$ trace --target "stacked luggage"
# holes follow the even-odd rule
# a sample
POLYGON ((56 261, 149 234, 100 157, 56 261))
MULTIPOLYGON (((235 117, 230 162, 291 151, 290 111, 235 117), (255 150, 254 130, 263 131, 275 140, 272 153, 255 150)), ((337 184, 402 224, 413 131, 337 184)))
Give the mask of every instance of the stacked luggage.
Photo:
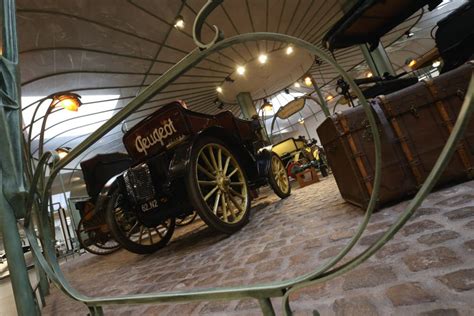
MULTIPOLYGON (((373 99, 369 102, 377 119, 382 143, 382 178, 378 206, 396 202, 413 196, 425 180, 435 163, 451 132, 460 110, 474 69, 474 63, 468 63, 432 80, 423 81, 399 91, 373 99)), ((322 144, 326 152, 327 158, 342 196, 346 200, 361 207, 366 207, 373 189, 373 182, 375 170, 375 149, 370 128, 362 107, 356 107, 326 119, 317 129, 322 144)), ((474 178, 474 121, 471 121, 450 162, 438 183, 438 187, 443 185, 457 183, 474 178)))

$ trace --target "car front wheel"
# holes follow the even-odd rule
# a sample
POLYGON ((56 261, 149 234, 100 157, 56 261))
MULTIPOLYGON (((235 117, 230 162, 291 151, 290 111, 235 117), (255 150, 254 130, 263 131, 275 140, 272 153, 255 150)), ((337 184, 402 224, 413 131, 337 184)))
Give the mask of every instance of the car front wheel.
POLYGON ((241 165, 232 151, 221 140, 211 137, 202 137, 194 144, 186 182, 188 194, 194 207, 203 221, 210 227, 220 232, 228 234, 233 233, 241 228, 248 222, 250 210, 250 198, 249 189, 245 172, 241 165))

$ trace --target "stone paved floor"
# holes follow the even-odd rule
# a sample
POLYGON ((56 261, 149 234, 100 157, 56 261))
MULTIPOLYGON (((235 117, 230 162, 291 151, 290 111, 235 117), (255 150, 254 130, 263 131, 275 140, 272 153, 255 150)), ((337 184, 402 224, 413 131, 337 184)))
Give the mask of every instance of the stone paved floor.
MULTIPOLYGON (((133 254, 123 250, 107 257, 86 254, 63 265, 66 276, 77 289, 91 296, 141 293, 236 285, 247 285, 274 280, 284 280, 308 272, 326 261, 345 245, 362 219, 363 211, 344 202, 339 194, 334 180, 330 177, 316 184, 300 189, 294 189, 292 196, 282 202, 272 194, 259 200, 253 211, 250 223, 238 233, 228 237, 216 234, 209 230, 199 221, 175 236, 169 246, 159 252, 147 256, 133 254)), ((474 315, 474 181, 432 193, 406 226, 372 258, 351 272, 320 285, 305 289, 291 296, 292 307, 296 315, 311 315, 314 309, 325 315, 474 315)), ((255 300, 237 300, 175 304, 104 307, 105 315, 261 315, 255 300)), ((375 213, 360 243, 347 256, 352 257, 369 245, 397 218, 408 202, 402 203, 375 213)), ((82 304, 74 302, 54 288, 47 300, 47 306, 43 311, 44 315, 85 315, 88 311, 82 304)), ((273 299, 277 314, 281 314, 281 299, 273 299)))

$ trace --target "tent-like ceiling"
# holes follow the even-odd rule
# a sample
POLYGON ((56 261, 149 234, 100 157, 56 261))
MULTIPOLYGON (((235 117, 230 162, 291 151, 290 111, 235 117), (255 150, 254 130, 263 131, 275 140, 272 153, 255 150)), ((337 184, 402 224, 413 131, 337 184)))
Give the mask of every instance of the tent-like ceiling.
MULTIPOLYGON (((79 112, 70 114, 60 111, 52 114, 48 121, 44 147, 49 150, 63 146, 74 147, 154 80, 196 47, 192 38, 192 23, 206 0, 77 0, 62 1, 52 0, 18 0, 17 7, 24 122, 28 125, 38 99, 59 91, 70 91, 80 94, 84 103, 79 112), (184 19, 184 28, 178 29, 174 25, 178 16, 184 19)), ((218 113, 215 101, 218 97, 225 101, 224 108, 239 116, 240 110, 233 97, 216 91, 216 87, 234 83, 238 87, 242 86, 257 99, 273 95, 283 88, 289 86, 303 74, 310 73, 324 91, 332 91, 337 74, 329 65, 307 60, 301 53, 292 56, 299 59, 289 62, 295 70, 291 75, 278 76, 279 72, 289 71, 283 62, 272 62, 272 57, 284 50, 286 44, 268 41, 239 44, 211 56, 174 82, 147 104, 82 155, 81 159, 99 152, 110 152, 122 150, 121 138, 125 130, 160 106, 176 99, 184 99, 192 110, 207 113, 218 113), (235 72, 238 65, 253 66, 260 53, 268 53, 265 76, 238 76, 235 72)), ((298 37, 321 47, 321 40, 330 27, 344 14, 340 0, 225 0, 207 19, 203 32, 205 42, 214 35, 212 25, 218 25, 227 38, 239 34, 259 31, 283 33, 298 37)), ((432 12, 420 10, 382 38, 396 69, 402 71, 406 57, 417 58, 435 47, 430 33, 437 21, 464 2, 460 0, 446 1, 432 12), (404 35, 409 29, 415 34, 409 38, 404 35)), ((356 78, 367 72, 359 46, 334 51, 334 58, 356 78)), ((39 119, 33 133, 32 153, 37 151, 39 119)), ((291 91, 308 92, 309 88, 302 87, 291 91)), ((44 113, 48 105, 44 103, 38 113, 44 113)))

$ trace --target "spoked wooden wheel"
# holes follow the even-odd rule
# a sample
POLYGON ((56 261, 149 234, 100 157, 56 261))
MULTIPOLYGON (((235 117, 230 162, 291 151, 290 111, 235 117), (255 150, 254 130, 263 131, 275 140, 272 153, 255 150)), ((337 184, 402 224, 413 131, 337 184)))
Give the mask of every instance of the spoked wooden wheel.
POLYGON ((98 255, 106 255, 111 253, 117 250, 121 247, 119 243, 114 239, 112 237, 106 224, 104 218, 102 223, 97 220, 93 218, 92 220, 86 221, 83 219, 80 220, 77 231, 77 234, 79 242, 84 249, 89 252, 98 255))
POLYGON ((287 171, 282 161, 279 156, 274 153, 273 152, 271 160, 268 177, 269 183, 273 190, 280 198, 284 198, 288 197, 291 193, 291 188, 288 176, 287 171))
POLYGON ((193 151, 191 157, 190 169, 188 175, 187 188, 193 205, 207 225, 221 232, 230 234, 236 231, 245 225, 248 221, 250 206, 250 199, 248 186, 245 173, 242 167, 236 159, 232 152, 220 140, 210 137, 202 137, 193 147, 193 151))
POLYGON ((163 247, 168 243, 172 236, 175 228, 175 218, 168 219, 153 227, 147 226, 140 222, 133 210, 130 209, 126 203, 124 195, 117 187, 111 195, 107 208, 106 215, 107 222, 115 239, 126 249, 132 252, 141 254, 154 252, 163 247))

